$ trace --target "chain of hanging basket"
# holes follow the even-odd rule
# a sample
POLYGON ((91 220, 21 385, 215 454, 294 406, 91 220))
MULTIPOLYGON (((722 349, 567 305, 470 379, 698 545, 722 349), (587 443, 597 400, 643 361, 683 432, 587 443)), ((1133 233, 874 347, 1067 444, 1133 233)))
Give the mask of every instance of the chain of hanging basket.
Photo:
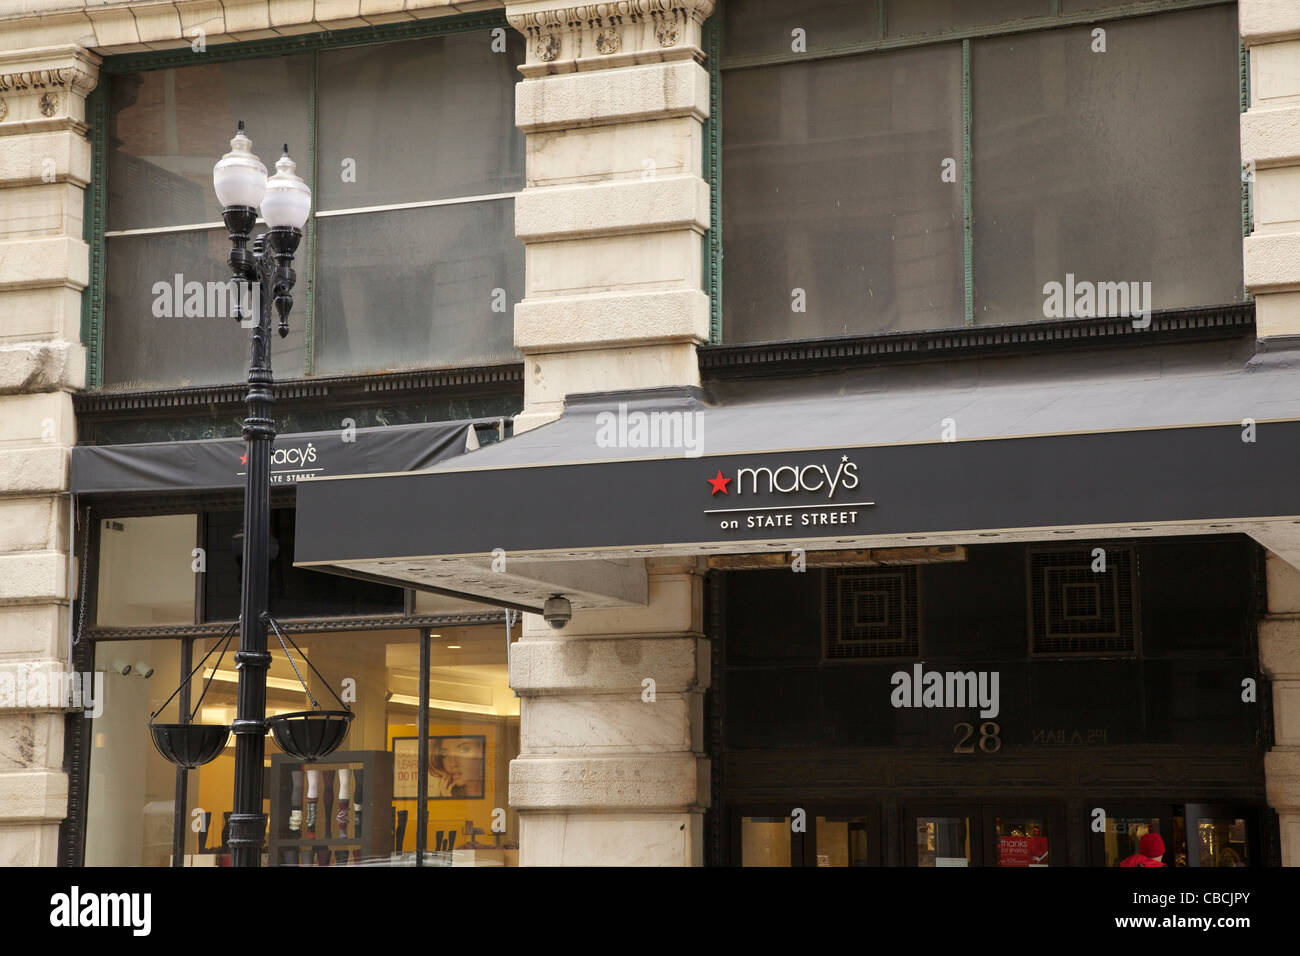
POLYGON ((302 659, 311 669, 336 699, 344 710, 350 713, 350 709, 333 689, 331 685, 292 639, 282 631, 277 621, 268 615, 267 622, 275 633, 299 681, 310 700, 314 709, 321 710, 321 706, 309 689, 286 645, 286 640, 292 645, 302 659))

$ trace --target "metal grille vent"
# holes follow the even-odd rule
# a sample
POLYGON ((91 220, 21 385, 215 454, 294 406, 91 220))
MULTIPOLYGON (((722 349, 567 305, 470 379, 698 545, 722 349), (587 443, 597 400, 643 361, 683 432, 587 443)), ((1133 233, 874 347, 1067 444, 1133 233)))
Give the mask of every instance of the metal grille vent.
POLYGON ((826 653, 828 658, 850 658, 919 657, 919 613, 917 571, 915 566, 864 569, 860 568, 828 569, 824 577, 824 616, 827 632, 826 653))
POLYGON ((1104 550, 1105 570, 1094 571, 1094 548, 1030 551, 1030 596, 1032 623, 1032 651, 1036 653, 1130 653, 1136 650, 1135 560, 1133 548, 1108 546, 1104 550))

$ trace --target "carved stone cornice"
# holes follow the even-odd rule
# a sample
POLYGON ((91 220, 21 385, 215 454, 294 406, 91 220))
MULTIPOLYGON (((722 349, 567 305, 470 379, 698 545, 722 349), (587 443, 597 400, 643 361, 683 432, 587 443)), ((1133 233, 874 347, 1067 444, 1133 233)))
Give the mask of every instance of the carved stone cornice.
POLYGON ((4 53, 0 53, 0 94, 43 94, 53 92, 66 92, 86 96, 98 83, 100 57, 86 49, 73 45, 67 45, 4 53))
POLYGON ((703 58, 700 46, 701 25, 714 8, 715 0, 617 0, 613 2, 570 5, 555 4, 554 0, 529 0, 506 5, 507 21, 527 38, 527 60, 521 72, 533 76, 584 69, 630 65, 668 59, 703 58))
POLYGON ((572 6, 553 6, 548 3, 533 3, 507 4, 507 21, 519 31, 588 25, 614 25, 624 21, 631 23, 646 20, 688 18, 698 24, 703 22, 714 9, 714 0, 615 0, 615 2, 581 4, 572 6))

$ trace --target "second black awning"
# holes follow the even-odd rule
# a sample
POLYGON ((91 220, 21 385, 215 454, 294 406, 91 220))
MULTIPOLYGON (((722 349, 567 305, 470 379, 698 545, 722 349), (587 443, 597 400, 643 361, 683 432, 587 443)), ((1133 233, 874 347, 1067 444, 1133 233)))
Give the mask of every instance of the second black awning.
MULTIPOLYGON (((274 441, 271 468, 272 485, 296 484, 302 478, 417 471, 479 447, 473 420, 452 421, 323 431, 280 435, 274 441)), ((212 491, 242 488, 245 481, 245 441, 241 438, 73 447, 71 457, 70 490, 76 494, 107 494, 212 491)))

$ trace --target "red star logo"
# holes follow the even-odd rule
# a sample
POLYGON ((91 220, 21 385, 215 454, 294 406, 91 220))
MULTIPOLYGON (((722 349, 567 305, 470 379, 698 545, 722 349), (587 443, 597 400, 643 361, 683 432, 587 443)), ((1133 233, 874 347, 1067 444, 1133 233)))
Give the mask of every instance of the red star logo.
POLYGON ((240 465, 246 464, 247 456, 247 451, 240 457, 240 465))
POLYGON ((728 495, 727 486, 732 479, 724 477, 719 469, 716 477, 706 479, 712 486, 712 490, 711 495, 716 495, 720 490, 724 495, 728 495))

